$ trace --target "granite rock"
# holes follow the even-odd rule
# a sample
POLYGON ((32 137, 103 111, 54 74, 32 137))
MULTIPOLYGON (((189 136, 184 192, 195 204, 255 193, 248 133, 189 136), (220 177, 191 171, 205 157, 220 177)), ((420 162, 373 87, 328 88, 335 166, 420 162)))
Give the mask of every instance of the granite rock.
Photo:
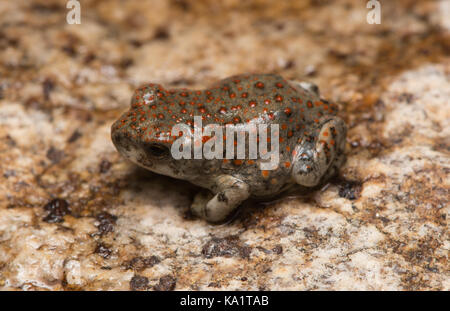
POLYGON ((213 1, 209 0, 185 1, 82 1, 82 24, 66 25, 65 1, 0 1, 0 249, 0 290, 204 290, 450 290, 449 240, 450 106, 450 52, 449 1, 383 1, 381 25, 369 25, 366 21, 367 9, 362 1, 213 1), (281 197, 274 202, 245 204, 238 216, 228 224, 215 226, 193 218, 187 211, 196 188, 187 183, 143 171, 119 156, 110 139, 110 124, 127 108, 133 89, 148 80, 172 87, 204 87, 224 77, 244 72, 275 72, 289 79, 309 80, 319 85, 325 97, 337 102, 349 128, 346 164, 334 180, 306 196, 281 197))

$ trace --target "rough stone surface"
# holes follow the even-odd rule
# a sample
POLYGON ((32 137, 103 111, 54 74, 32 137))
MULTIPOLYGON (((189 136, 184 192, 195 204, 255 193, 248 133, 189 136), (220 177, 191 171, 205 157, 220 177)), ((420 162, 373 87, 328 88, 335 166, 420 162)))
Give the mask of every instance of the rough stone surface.
POLYGON ((449 1, 382 1, 382 25, 367 25, 365 1, 238 1, 184 0, 82 1, 82 25, 65 24, 65 1, 22 1, 0 1, 0 289, 69 290, 199 290, 259 290, 450 290, 449 240, 450 106, 450 52, 449 1), (149 80, 171 87, 203 87, 224 77, 244 72, 277 72, 289 79, 306 79, 317 83, 325 97, 337 102, 349 127, 346 165, 331 183, 305 197, 289 197, 265 204, 248 203, 231 223, 215 227, 192 217, 187 213, 195 188, 183 182, 145 172, 120 157, 112 145, 109 132, 111 123, 126 109, 134 87, 149 80))

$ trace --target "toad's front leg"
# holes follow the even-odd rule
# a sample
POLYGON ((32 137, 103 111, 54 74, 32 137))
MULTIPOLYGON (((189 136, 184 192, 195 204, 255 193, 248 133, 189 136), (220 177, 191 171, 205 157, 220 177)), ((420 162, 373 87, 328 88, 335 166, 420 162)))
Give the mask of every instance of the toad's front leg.
POLYGON ((312 142, 303 140, 295 149, 294 163, 292 173, 294 178, 299 185, 310 187, 316 186, 320 181, 328 178, 336 172, 337 168, 341 166, 345 158, 344 154, 346 133, 347 129, 345 123, 338 117, 334 117, 323 120, 317 140, 312 142))
POLYGON ((248 184, 230 175, 221 175, 216 180, 216 185, 218 192, 214 195, 209 195, 204 192, 197 194, 191 206, 191 210, 193 214, 206 220, 209 222, 216 223, 224 221, 240 204, 250 196, 248 184))

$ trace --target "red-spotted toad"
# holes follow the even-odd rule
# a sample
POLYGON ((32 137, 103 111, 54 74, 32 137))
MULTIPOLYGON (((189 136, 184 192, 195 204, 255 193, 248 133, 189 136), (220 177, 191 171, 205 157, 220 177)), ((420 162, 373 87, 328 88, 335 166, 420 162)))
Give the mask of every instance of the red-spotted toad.
POLYGON ((336 114, 337 110, 335 105, 320 99, 317 87, 308 83, 283 80, 281 76, 273 74, 245 74, 227 78, 204 90, 168 90, 158 84, 148 84, 136 90, 132 98, 130 110, 121 116, 112 126, 112 140, 118 151, 124 156, 135 163, 151 171, 176 178, 186 180, 209 190, 196 195, 191 207, 193 213, 211 222, 222 222, 247 198, 268 198, 294 187, 313 187, 333 176, 345 160, 344 151, 346 132, 346 125, 336 114), (204 126, 211 124, 256 124, 279 125, 279 164, 275 170, 260 170, 261 159, 204 159, 175 159, 171 153, 172 146, 177 137, 171 134, 173 125, 183 123, 194 128, 194 116, 200 116, 204 126))

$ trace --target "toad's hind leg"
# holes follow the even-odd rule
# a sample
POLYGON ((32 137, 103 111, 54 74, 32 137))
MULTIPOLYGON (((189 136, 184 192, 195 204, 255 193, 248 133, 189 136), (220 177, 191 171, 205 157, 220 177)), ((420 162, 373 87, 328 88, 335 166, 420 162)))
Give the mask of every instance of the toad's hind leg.
POLYGON ((244 182, 230 175, 224 175, 219 177, 218 176, 216 183, 218 191, 214 196, 211 192, 209 195, 201 191, 194 199, 194 201, 191 206, 191 210, 193 214, 210 222, 216 223, 224 221, 241 203, 249 197, 249 186, 244 182))
POLYGON ((327 119, 322 122, 322 126, 318 135, 315 141, 311 142, 304 140, 296 146, 293 162, 293 166, 292 175, 298 184, 305 186, 311 187, 316 185, 328 178, 332 176, 343 163, 345 159, 344 153, 346 132, 347 131, 345 123, 338 117, 333 117, 327 119))

